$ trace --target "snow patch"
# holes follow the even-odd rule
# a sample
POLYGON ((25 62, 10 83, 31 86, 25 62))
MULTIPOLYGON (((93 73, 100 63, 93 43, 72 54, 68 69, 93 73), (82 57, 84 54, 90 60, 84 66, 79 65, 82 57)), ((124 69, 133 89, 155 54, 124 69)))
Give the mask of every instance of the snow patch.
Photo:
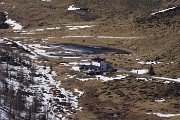
POLYGON ((1 39, 0 37, 0 43, 5 43, 4 39, 1 39))
POLYGON ((61 28, 59 27, 54 27, 50 28, 46 28, 46 30, 57 30, 61 28))
POLYGON ((74 62, 69 62, 69 65, 91 65, 91 62, 88 62, 88 60, 80 60, 82 61, 74 62))
POLYGON ((64 36, 61 38, 93 38, 106 39, 138 39, 141 37, 120 37, 106 36, 64 36))
POLYGON ((78 66, 74 66, 73 65, 72 70, 76 71, 80 71, 80 67, 78 66))
POLYGON ((15 30, 21 30, 23 28, 22 25, 21 25, 18 23, 15 22, 17 21, 9 19, 4 22, 6 23, 13 27, 12 29, 15 30))
POLYGON ((107 36, 97 36, 97 38, 110 39, 138 39, 140 37, 119 37, 107 36))
POLYGON ((69 12, 70 11, 73 11, 80 10, 80 8, 76 8, 75 5, 72 5, 68 7, 69 12))
POLYGON ((163 98, 159 98, 161 99, 157 99, 154 101, 160 103, 161 102, 165 102, 165 99, 163 98))
POLYGON ((109 77, 101 75, 96 75, 96 79, 99 80, 103 81, 104 82, 114 80, 118 80, 126 78, 128 75, 116 75, 116 77, 109 77))
POLYGON ((168 117, 166 118, 171 117, 180 116, 180 114, 168 114, 156 113, 148 113, 146 114, 151 114, 156 115, 160 117, 168 117))
POLYGON ((149 72, 149 71, 150 70, 146 69, 137 70, 134 69, 130 71, 130 73, 137 74, 145 74, 149 72))
POLYGON ((61 38, 90 38, 95 36, 64 36, 61 38))
POLYGON ((71 56, 73 57, 63 57, 61 58, 68 59, 73 59, 82 58, 80 57, 75 57, 71 56))
POLYGON ((170 10, 172 10, 178 7, 172 7, 170 8, 166 8, 168 9, 161 10, 157 12, 152 13, 149 15, 154 15, 160 13, 166 12, 170 10))
POLYGON ((146 78, 135 78, 138 80, 148 81, 148 79, 146 78))
POLYGON ((111 77, 100 75, 96 75, 94 78, 93 76, 88 78, 75 78, 78 80, 82 81, 95 80, 99 80, 103 82, 105 82, 115 80, 120 80, 125 78, 129 75, 124 75, 126 74, 122 75, 117 75, 113 77, 111 77))
POLYGON ((44 2, 51 2, 51 0, 41 0, 44 2))
POLYGON ((153 78, 161 80, 172 81, 172 82, 176 82, 180 83, 180 78, 175 79, 162 77, 157 77, 153 76, 153 78))
POLYGON ((79 94, 78 96, 81 97, 84 93, 84 92, 77 90, 79 89, 74 89, 74 93, 75 92, 79 94))
POLYGON ((151 61, 145 61, 147 62, 143 61, 137 62, 140 64, 161 64, 163 62, 151 61))
POLYGON ((84 25, 80 26, 65 26, 70 30, 75 30, 87 28, 91 28, 93 26, 87 25, 84 25))

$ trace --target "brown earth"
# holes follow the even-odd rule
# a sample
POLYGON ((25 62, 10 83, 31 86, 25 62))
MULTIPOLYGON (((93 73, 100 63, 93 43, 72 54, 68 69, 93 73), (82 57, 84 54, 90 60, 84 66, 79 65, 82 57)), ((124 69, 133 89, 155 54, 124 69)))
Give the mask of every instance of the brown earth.
MULTIPOLYGON (((164 63, 157 65, 153 65, 156 74, 159 76, 174 78, 180 78, 180 37, 179 30, 180 20, 179 11, 175 11, 179 14, 169 13, 171 14, 164 14, 152 19, 149 14, 169 7, 178 5, 180 4, 179 0, 153 0, 151 4, 149 4, 148 0, 105 0, 101 1, 93 0, 89 1, 85 0, 52 0, 53 2, 46 2, 30 0, 20 1, 22 0, 7 0, 4 5, 0 5, 0 11, 6 11, 9 13, 8 17, 13 19, 22 24, 25 30, 34 30, 38 28, 61 27, 59 30, 44 31, 34 35, 22 35, 15 33, 10 29, 0 30, 0 36, 11 38, 16 37, 32 37, 40 43, 42 38, 50 36, 56 37, 49 40, 47 44, 56 43, 71 43, 89 46, 103 46, 131 51, 132 56, 120 56, 110 57, 104 56, 113 66, 118 68, 133 69, 149 68, 149 65, 138 65, 136 59, 140 59, 144 61, 150 60, 160 61, 164 63), (62 39, 61 37, 69 35, 111 36, 124 37, 140 37, 137 39, 109 39, 87 38, 74 38, 62 39), (77 30, 75 31, 66 31, 65 25, 87 25, 96 25, 91 28, 77 30), (68 6, 74 4, 78 7, 87 7, 92 11, 88 13, 80 11, 67 11, 68 6), (12 9, 14 5, 16 7, 12 9)), ((48 59, 49 61, 40 64, 52 65, 57 72, 58 75, 57 80, 62 80, 62 86, 68 89, 72 89, 77 88, 85 92, 80 100, 80 104, 83 108, 82 112, 78 110, 74 119, 81 120, 138 120, 164 120, 176 120, 180 119, 179 117, 165 118, 161 118, 154 115, 147 115, 146 113, 152 112, 169 113, 179 113, 179 92, 180 84, 164 84, 153 81, 137 81, 134 75, 130 76, 124 80, 116 80, 103 83, 99 81, 93 81, 82 82, 72 79, 64 80, 66 71, 73 75, 82 76, 82 74, 77 72, 71 71, 64 67, 59 67, 59 62, 69 62, 69 60, 56 59, 48 59), (160 103, 153 102, 155 99, 162 98, 166 98, 166 102, 160 103)), ((32 43, 33 41, 29 39, 26 43, 32 43)), ((16 39, 19 40, 26 41, 23 39, 16 39)), ((43 58, 40 60, 47 60, 43 58)))

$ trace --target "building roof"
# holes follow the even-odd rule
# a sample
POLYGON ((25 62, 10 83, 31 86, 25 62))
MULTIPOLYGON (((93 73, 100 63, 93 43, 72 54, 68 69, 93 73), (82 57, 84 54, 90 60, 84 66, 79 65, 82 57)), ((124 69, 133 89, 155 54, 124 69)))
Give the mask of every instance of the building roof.
POLYGON ((101 59, 103 58, 94 58, 90 60, 97 62, 105 61, 105 58, 101 59))
POLYGON ((90 70, 94 69, 98 69, 100 67, 92 65, 88 65, 84 67, 87 69, 92 69, 90 70))

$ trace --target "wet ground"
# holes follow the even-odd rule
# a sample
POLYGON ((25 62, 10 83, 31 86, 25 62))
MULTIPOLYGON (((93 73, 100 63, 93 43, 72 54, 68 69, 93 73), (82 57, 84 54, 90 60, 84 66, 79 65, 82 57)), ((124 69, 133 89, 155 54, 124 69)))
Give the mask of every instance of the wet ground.
MULTIPOLYGON (((52 47, 60 48, 66 51, 70 51, 73 52, 73 53, 69 53, 59 54, 60 57, 61 56, 66 56, 64 57, 70 56, 74 56, 72 57, 76 56, 77 57, 82 56, 97 55, 105 54, 108 55, 130 55, 131 53, 127 51, 119 49, 109 48, 109 47, 93 46, 86 46, 74 44, 70 44, 67 43, 63 44, 54 44, 48 45, 52 47), (75 51, 76 54, 74 54, 75 51)), ((56 54, 57 55, 58 57, 58 54, 56 54)))

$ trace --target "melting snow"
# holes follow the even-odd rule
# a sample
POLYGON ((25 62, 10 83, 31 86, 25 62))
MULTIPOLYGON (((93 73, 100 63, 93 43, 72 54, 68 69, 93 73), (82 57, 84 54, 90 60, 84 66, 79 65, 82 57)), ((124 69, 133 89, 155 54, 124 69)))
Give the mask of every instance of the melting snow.
POLYGON ((84 92, 77 90, 79 89, 74 89, 74 93, 75 92, 79 94, 78 96, 81 97, 84 93, 84 92))
POLYGON ((165 80, 175 82, 179 82, 180 84, 180 78, 175 79, 162 77, 156 77, 154 76, 153 78, 161 80, 165 80))
POLYGON ((76 71, 80 71, 80 67, 78 66, 74 66, 73 65, 72 70, 76 71))
POLYGON ((5 43, 4 39, 1 39, 0 37, 0 43, 5 43))
POLYGON ((72 66, 67 63, 60 63, 60 65, 67 66, 72 66))
POLYGON ((135 78, 138 80, 148 81, 148 79, 146 78, 135 78))
POLYGON ((31 51, 27 46, 22 44, 21 41, 15 41, 15 43, 19 46, 20 46, 25 50, 30 52, 31 51))
POLYGON ((82 57, 62 57, 65 59, 75 59, 80 58, 82 57))
POLYGON ((91 65, 91 62, 88 62, 88 60, 80 60, 82 61, 74 62, 69 62, 69 65, 91 65))
POLYGON ((138 39, 140 37, 118 37, 106 36, 97 36, 97 38, 112 39, 138 39))
MULTIPOLYGON (((36 70, 35 74, 37 75, 33 79, 36 84, 34 85, 31 84, 29 88, 25 88, 24 90, 32 93, 36 93, 40 95, 42 100, 42 105, 47 106, 48 104, 48 115, 50 118, 48 119, 57 119, 57 120, 61 119, 65 119, 72 114, 74 110, 80 110, 83 108, 78 106, 78 98, 81 97, 84 92, 77 90, 79 89, 75 89, 72 92, 60 87, 61 83, 61 81, 57 81, 52 77, 56 76, 56 73, 49 67, 40 66, 36 64, 33 64, 36 70), (62 104, 60 103, 65 103, 69 104, 71 108, 68 108, 66 104, 65 106, 62 104), (73 94, 74 92, 79 94, 77 96, 73 94), (55 112, 59 110, 62 110, 62 112, 55 112), (59 103, 56 102, 59 101, 59 103), (49 101, 51 100, 52 102, 49 101), (63 115, 62 113, 63 111, 63 115)), ((14 90, 18 90, 20 85, 20 83, 15 79, 6 79, 7 82, 8 80, 8 85, 12 85, 14 89, 14 90)), ((9 65, 9 69, 19 70, 23 69, 24 73, 28 75, 30 72, 30 71, 27 67, 19 66, 16 67, 16 66, 9 65)), ((30 105, 33 101, 33 96, 30 95, 30 96, 25 99, 29 102, 30 102, 30 105)), ((2 67, 5 67, 6 65, 7 64, 3 64, 2 67)), ((27 76, 28 78, 31 76, 27 76)), ((13 72, 10 73, 14 74, 13 72)))
POLYGON ((98 75, 96 76, 97 80, 100 80, 104 82, 108 81, 115 80, 123 79, 127 77, 127 75, 116 75, 116 77, 109 77, 101 75, 98 75))
POLYGON ((77 8, 73 5, 70 5, 72 6, 69 6, 68 10, 71 11, 81 10, 79 9, 81 8, 77 8))
POLYGON ((95 36, 64 36, 61 38, 86 38, 93 37, 95 36))
POLYGON ((4 22, 6 23, 13 27, 12 29, 15 30, 21 30, 22 28, 22 26, 18 23, 16 23, 16 21, 9 19, 4 22))
POLYGON ((159 98, 161 99, 156 99, 155 102, 164 102, 166 100, 163 98, 159 98))
POLYGON ((48 30, 53 30, 58 29, 56 30, 60 29, 60 27, 57 27, 53 28, 45 28, 48 30))
POLYGON ((172 10, 178 7, 170 7, 172 8, 168 8, 163 10, 157 11, 159 12, 152 13, 149 15, 154 15, 160 13, 166 12, 167 11, 172 10))
POLYGON ((119 37, 105 36, 64 36, 61 38, 93 38, 106 39, 138 39, 141 37, 119 37))
POLYGON ((156 115, 160 117, 171 117, 180 116, 180 114, 168 114, 156 113, 148 113, 146 114, 151 114, 156 115))
POLYGON ((162 62, 150 61, 144 62, 146 61, 137 62, 140 64, 161 64, 162 62))
POLYGON ((44 29, 36 29, 35 31, 39 32, 44 31, 44 29))
POLYGON ((70 30, 74 30, 87 28, 93 27, 89 25, 83 25, 81 26, 65 26, 70 30))
POLYGON ((51 0, 41 0, 44 2, 51 2, 51 0))
POLYGON ((130 71, 130 73, 139 74, 144 74, 148 73, 149 70, 147 69, 136 70, 132 69, 134 70, 130 71))
POLYGON ((128 75, 117 75, 113 77, 109 77, 101 75, 96 75, 95 77, 83 78, 75 78, 78 80, 82 81, 95 80, 99 80, 103 82, 114 80, 118 80, 126 78, 128 75))
POLYGON ((9 120, 6 118, 9 118, 8 113, 2 109, 1 108, 0 106, 0 114, 1 120, 9 120))

